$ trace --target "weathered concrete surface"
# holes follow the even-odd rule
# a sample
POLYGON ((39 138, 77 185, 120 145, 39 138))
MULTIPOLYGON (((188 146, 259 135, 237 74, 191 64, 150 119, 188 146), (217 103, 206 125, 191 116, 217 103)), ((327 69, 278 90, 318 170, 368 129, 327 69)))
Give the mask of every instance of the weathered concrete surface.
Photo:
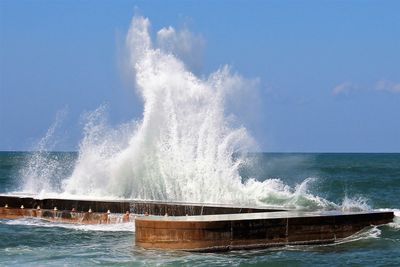
POLYGON ((0 195, 0 207, 5 207, 6 204, 9 208, 14 208, 19 209, 22 205, 26 209, 36 209, 38 206, 42 209, 46 209, 53 210, 56 206, 57 210, 68 211, 74 210, 78 212, 86 212, 90 210, 93 212, 105 213, 107 212, 124 214, 128 211, 129 213, 138 214, 165 215, 166 214, 173 216, 198 215, 224 214, 239 213, 250 213, 263 212, 282 211, 282 209, 261 208, 245 207, 229 205, 202 204, 196 203, 165 202, 155 201, 123 200, 104 201, 102 200, 82 200, 60 199, 37 199, 30 197, 22 197, 16 196, 0 195))
POLYGON ((197 251, 220 251, 241 249, 264 248, 274 246, 305 244, 332 243, 339 239, 350 236, 368 226, 390 223, 394 217, 393 212, 311 212, 288 211, 286 212, 279 212, 201 216, 163 217, 159 216, 139 217, 135 218, 136 236, 136 245, 146 248, 197 251))
POLYGON ((35 218, 53 222, 69 223, 84 224, 107 224, 127 222, 134 222, 135 215, 129 213, 121 214, 110 213, 88 212, 66 211, 43 209, 32 209, 10 208, 0 207, 0 218, 3 219, 35 218))
POLYGON ((121 222, 133 221, 136 214, 149 215, 163 215, 167 214, 171 216, 198 215, 241 213, 250 213, 280 211, 282 209, 241 207, 229 205, 201 204, 195 203, 164 202, 156 201, 122 200, 112 200, 108 201, 98 200, 82 200, 60 199, 37 199, 30 197, 4 195, 0 195, 0 219, 37 218, 57 222, 88 224, 118 223, 121 222))
POLYGON ((349 236, 361 230, 367 226, 385 224, 393 221, 394 216, 393 212, 317 212, 283 211, 279 209, 243 207, 224 205, 127 200, 119 201, 76 200, 62 199, 38 199, 27 197, 0 195, 0 219, 38 218, 54 222, 60 222, 86 224, 104 224, 135 221, 136 235, 136 244, 144 248, 198 251, 220 251, 236 249, 264 248, 272 246, 279 246, 301 244, 330 243, 349 236))

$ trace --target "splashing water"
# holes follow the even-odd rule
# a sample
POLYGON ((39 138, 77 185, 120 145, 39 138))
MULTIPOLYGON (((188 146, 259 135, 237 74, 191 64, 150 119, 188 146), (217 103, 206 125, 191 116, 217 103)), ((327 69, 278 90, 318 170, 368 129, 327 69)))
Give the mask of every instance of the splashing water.
POLYGON ((241 76, 231 73, 228 67, 223 67, 205 78, 196 77, 174 53, 174 40, 181 40, 173 35, 177 33, 170 27, 159 31, 158 48, 153 45, 149 32, 150 24, 148 19, 141 17, 134 17, 126 39, 131 69, 135 76, 136 86, 145 104, 142 121, 123 124, 116 128, 107 127, 105 107, 101 107, 86 116, 86 124, 84 130, 84 137, 80 144, 79 155, 72 174, 58 187, 51 186, 48 178, 56 173, 51 168, 48 174, 31 172, 32 179, 28 180, 24 189, 28 192, 53 195, 56 191, 59 197, 100 198, 126 198, 154 200, 241 204, 255 204, 314 209, 325 209, 340 208, 339 206, 308 192, 308 187, 315 179, 310 177, 294 188, 285 184, 279 179, 268 179, 263 182, 250 178, 244 182, 238 171, 249 159, 244 156, 246 152, 255 147, 255 143, 244 127, 233 127, 232 116, 228 116, 224 108, 227 97, 232 92, 250 85, 241 76))
POLYGON ((3 222, 8 225, 21 225, 37 227, 41 227, 52 228, 57 227, 76 230, 83 231, 92 231, 115 232, 135 232, 135 226, 134 222, 122 222, 122 215, 121 217, 121 221, 116 223, 108 224, 92 224, 94 225, 86 224, 77 224, 54 222, 50 222, 42 220, 35 218, 27 218, 5 221, 3 222))
POLYGON ((368 200, 362 197, 355 198, 357 197, 351 198, 350 198, 346 196, 345 197, 342 202, 341 209, 344 211, 362 211, 369 210, 372 208, 367 204, 368 200))
POLYGON ((58 155, 50 152, 56 146, 57 141, 54 137, 55 133, 60 126, 68 111, 64 109, 57 112, 55 120, 44 136, 33 149, 35 151, 30 155, 26 164, 25 168, 21 169, 20 173, 22 188, 22 192, 33 194, 44 194, 60 190, 60 178, 65 176, 65 173, 69 166, 65 166, 73 163, 72 159, 64 158, 64 160, 59 160, 62 155, 58 155))
POLYGON ((394 218, 393 222, 387 225, 398 231, 400 230, 400 209, 393 209, 385 208, 383 209, 379 209, 379 211, 383 211, 388 212, 386 211, 391 211, 393 212, 395 217, 394 218))
POLYGON ((144 101, 144 112, 142 121, 135 126, 131 132, 125 130, 125 139, 119 130, 110 135, 101 119, 102 115, 101 109, 95 112, 85 130, 85 137, 80 147, 79 159, 72 176, 64 182, 65 193, 83 195, 103 195, 126 198, 212 202, 242 202, 248 198, 244 191, 238 171, 244 160, 240 157, 233 159, 232 154, 246 151, 253 142, 244 128, 232 129, 228 123, 224 111, 224 95, 232 88, 242 84, 240 76, 231 75, 227 67, 217 71, 204 80, 198 78, 186 69, 184 64, 172 54, 153 47, 149 34, 149 20, 142 18, 134 18, 127 37, 127 43, 129 47, 131 63, 136 76, 137 87, 144 101))

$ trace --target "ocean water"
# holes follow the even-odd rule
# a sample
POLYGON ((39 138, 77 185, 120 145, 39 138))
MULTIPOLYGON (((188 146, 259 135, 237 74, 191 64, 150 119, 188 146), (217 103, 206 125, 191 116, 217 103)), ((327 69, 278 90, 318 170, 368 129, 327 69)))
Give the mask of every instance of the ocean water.
MULTIPOLYGON (((146 250, 136 247, 134 243, 135 233, 132 223, 103 226, 94 226, 59 224, 30 219, 10 220, 0 220, 0 266, 89 266, 93 265, 116 266, 311 266, 400 266, 400 224, 398 216, 394 224, 372 227, 352 237, 337 244, 308 246, 292 246, 261 250, 218 253, 195 253, 146 250)), ((392 210, 399 216, 400 204, 400 154, 283 154, 256 153, 248 155, 252 163, 241 168, 239 172, 244 183, 250 177, 259 181, 279 178, 286 186, 292 188, 293 192, 310 177, 314 177, 306 189, 297 193, 317 197, 335 205, 327 205, 324 209, 369 209, 392 210)), ((27 169, 32 168, 32 160, 37 160, 35 153, 17 152, 0 152, 0 193, 14 192, 23 189, 23 177, 27 169)), ((59 185, 72 174, 78 155, 72 152, 53 152, 40 155, 57 167, 53 177, 46 177, 47 181, 59 185)), ((322 209, 307 198, 303 198, 304 203, 297 208, 322 209)), ((267 196, 263 201, 284 204, 292 199, 273 200, 272 196, 267 196)))
POLYGON ((398 266, 400 262, 399 202, 400 170, 400 154, 285 154, 247 153, 257 151, 257 143, 229 107, 242 100, 246 106, 250 102, 242 97, 252 93, 258 83, 232 72, 229 66, 224 66, 209 75, 196 75, 184 59, 196 52, 196 36, 186 30, 182 32, 171 27, 165 27, 152 33, 149 18, 136 16, 132 20, 126 39, 126 64, 144 107, 142 117, 119 125, 113 125, 107 121, 107 108, 103 106, 83 115, 84 126, 78 152, 51 152, 58 140, 54 139, 63 116, 58 116, 45 135, 32 150, 38 152, 0 152, 0 193, 29 194, 39 197, 106 199, 132 199, 218 203, 257 206, 274 206, 305 210, 393 210, 397 215, 395 223, 368 229, 338 244, 322 246, 306 246, 250 251, 240 251, 221 253, 192 253, 143 250, 134 245, 135 233, 133 224, 90 226, 48 223, 38 220, 0 220, 0 265, 39 266, 88 266, 92 265, 143 266, 267 266, 349 265, 354 266, 398 266))

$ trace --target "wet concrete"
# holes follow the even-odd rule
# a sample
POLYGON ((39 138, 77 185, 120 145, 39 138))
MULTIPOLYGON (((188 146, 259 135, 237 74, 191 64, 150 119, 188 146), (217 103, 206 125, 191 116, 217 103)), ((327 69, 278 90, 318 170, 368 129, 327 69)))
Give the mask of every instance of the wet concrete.
POLYGON ((55 222, 86 224, 104 224, 134 221, 136 230, 135 239, 136 244, 144 248, 196 251, 220 251, 242 249, 264 248, 274 246, 331 243, 354 234, 368 226, 385 224, 393 221, 394 216, 393 212, 342 212, 338 211, 310 212, 254 207, 242 207, 227 205, 131 200, 111 201, 56 199, 37 199, 30 197, 0 195, 0 219, 37 218, 55 222))
POLYGON ((385 224, 393 221, 394 216, 393 212, 340 212, 336 211, 316 212, 287 211, 285 212, 277 212, 242 214, 198 216, 168 217, 137 217, 135 221, 136 233, 136 244, 144 248, 195 251, 220 251, 244 249, 264 248, 276 246, 332 243, 356 233, 367 226, 385 224))
POLYGON ((12 219, 31 218, 35 218, 52 222, 64 223, 85 224, 109 224, 127 222, 133 222, 136 217, 132 214, 120 214, 110 213, 88 212, 66 211, 43 209, 22 209, 0 207, 0 219, 12 219))
POLYGON ((223 214, 248 213, 282 211, 282 209, 278 209, 255 207, 251 207, 227 205, 206 204, 192 203, 169 202, 153 201, 127 200, 88 200, 54 199, 38 199, 30 197, 16 196, 0 195, 0 208, 6 205, 10 208, 19 208, 23 205, 25 209, 36 209, 38 206, 42 209, 46 209, 53 210, 55 207, 59 210, 69 211, 74 210, 80 212, 86 212, 90 210, 93 212, 104 213, 108 211, 112 213, 120 213, 125 214, 127 211, 134 214, 163 215, 167 214, 171 216, 200 215, 223 214))

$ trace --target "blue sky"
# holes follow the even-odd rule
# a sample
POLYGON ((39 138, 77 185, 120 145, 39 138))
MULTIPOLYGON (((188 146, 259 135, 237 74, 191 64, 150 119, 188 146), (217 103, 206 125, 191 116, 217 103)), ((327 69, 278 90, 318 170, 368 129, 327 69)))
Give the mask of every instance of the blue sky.
POLYGON ((242 112, 235 112, 258 142, 261 150, 281 152, 400 152, 400 1, 18 1, 0 0, 0 150, 31 150, 54 121, 58 111, 67 109, 67 115, 56 137, 59 142, 54 148, 60 150, 76 150, 81 134, 80 115, 107 103, 111 122, 116 125, 134 118, 141 119, 142 104, 125 75, 121 62, 124 39, 133 15, 138 13, 149 18, 154 32, 170 25, 179 29, 186 28, 204 39, 204 53, 196 73, 204 77, 227 63, 234 71, 249 79, 260 79, 257 92, 241 99, 242 112))

